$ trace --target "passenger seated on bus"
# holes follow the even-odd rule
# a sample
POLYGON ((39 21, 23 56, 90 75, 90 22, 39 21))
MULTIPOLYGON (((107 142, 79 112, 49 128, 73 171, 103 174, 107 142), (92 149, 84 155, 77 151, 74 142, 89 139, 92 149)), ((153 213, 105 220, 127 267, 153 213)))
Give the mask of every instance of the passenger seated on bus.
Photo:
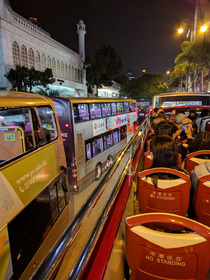
POLYGON ((210 110, 206 109, 202 111, 200 115, 195 121, 198 127, 198 132, 200 132, 201 128, 200 127, 201 121, 204 117, 208 116, 209 112, 209 111, 210 110))
POLYGON ((167 117, 164 111, 162 111, 158 113, 157 118, 163 118, 165 121, 167 118, 167 117))
POLYGON ((159 123, 156 127, 155 132, 156 136, 167 135, 173 138, 174 139, 175 139, 177 130, 178 130, 177 126, 172 122, 167 120, 164 121, 159 123))
POLYGON ((176 110, 172 110, 170 117, 169 115, 169 120, 175 121, 175 118, 177 114, 176 110))
POLYGON ((3 116, 0 116, 0 127, 4 127, 6 128, 0 128, 0 131, 5 132, 9 130, 7 129, 6 126, 5 121, 3 116))
MULTIPOLYGON (((152 160, 153 158, 153 163, 151 167, 151 168, 164 167, 178 170, 187 174, 189 173, 185 170, 180 168, 178 158, 178 154, 177 145, 175 141, 171 137, 165 135, 161 136, 155 136, 152 140, 150 145, 152 160)), ((163 174, 154 174, 156 175, 152 175, 152 179, 154 186, 157 186, 158 179, 168 179, 166 180, 172 179, 176 179, 177 177, 173 175, 163 174)))

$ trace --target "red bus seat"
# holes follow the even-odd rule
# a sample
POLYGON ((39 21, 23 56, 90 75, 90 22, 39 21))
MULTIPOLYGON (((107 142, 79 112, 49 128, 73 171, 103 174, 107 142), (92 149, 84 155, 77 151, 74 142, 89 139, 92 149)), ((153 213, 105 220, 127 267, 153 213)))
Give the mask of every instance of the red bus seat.
POLYGON ((198 221, 210 227, 210 175, 206 175, 198 178, 198 182, 196 188, 194 200, 194 210, 198 221))
POLYGON ((152 139, 148 140, 147 139, 146 150, 147 151, 151 150, 150 149, 150 144, 152 140, 152 139))
POLYGON ((205 280, 209 272, 210 250, 210 228, 195 221, 177 215, 165 213, 147 213, 126 218, 126 237, 125 241, 126 249, 126 255, 127 261, 132 273, 130 279, 141 280, 164 280, 168 279, 173 280, 184 279, 191 280, 205 280), (155 223, 162 222, 185 227, 191 230, 192 232, 171 233, 154 230, 143 225, 149 222, 155 223))
MULTIPOLYGON (((149 168, 151 167, 153 162, 151 156, 151 151, 148 151, 144 153, 144 170, 149 168)), ((181 154, 178 154, 178 159, 180 167, 182 166, 182 158, 181 154)))
POLYGON ((184 216, 187 211, 189 206, 190 192, 190 177, 184 173, 173 169, 165 168, 153 168, 140 172, 138 175, 138 199, 139 205, 143 213, 156 212, 164 212, 176 214, 184 216), (178 179, 172 179, 168 180, 158 179, 158 186, 157 188, 153 185, 152 180, 149 176, 156 173, 162 173, 170 175, 174 175, 178 177, 178 179))
POLYGON ((210 156, 210 150, 202 150, 198 151, 191 153, 186 156, 185 167, 185 168, 189 173, 189 175, 194 168, 196 166, 200 164, 205 162, 208 159, 204 159, 196 157, 197 156, 205 154, 209 154, 210 156))

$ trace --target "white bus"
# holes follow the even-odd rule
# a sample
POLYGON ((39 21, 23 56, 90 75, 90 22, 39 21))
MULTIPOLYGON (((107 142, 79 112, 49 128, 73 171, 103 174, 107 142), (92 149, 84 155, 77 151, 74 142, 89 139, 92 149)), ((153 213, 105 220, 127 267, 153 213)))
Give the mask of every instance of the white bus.
POLYGON ((93 177, 98 180, 101 176, 103 171, 112 164, 113 159, 125 145, 134 133, 134 126, 137 122, 137 111, 136 100, 130 99, 81 98, 59 97, 52 97, 54 102, 63 138, 69 174, 69 182, 73 189, 77 191, 77 187, 85 182, 85 184, 93 180, 93 177))
POLYGON ((183 92, 172 92, 168 93, 165 93, 157 94, 153 96, 152 106, 153 108, 168 107, 178 106, 191 105, 210 105, 210 94, 208 93, 201 93, 183 92))

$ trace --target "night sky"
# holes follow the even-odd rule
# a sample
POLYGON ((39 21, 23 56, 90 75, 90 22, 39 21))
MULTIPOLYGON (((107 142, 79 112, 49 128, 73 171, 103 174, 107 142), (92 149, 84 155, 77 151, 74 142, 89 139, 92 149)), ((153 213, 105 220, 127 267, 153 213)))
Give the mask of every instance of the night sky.
POLYGON ((96 50, 104 44, 112 44, 121 56, 125 74, 129 70, 133 70, 136 77, 140 76, 142 69, 146 69, 147 73, 156 74, 165 74, 167 70, 174 66, 174 58, 181 52, 180 45, 183 40, 185 40, 185 36, 181 37, 177 33, 177 29, 182 21, 192 23, 194 18, 195 0, 10 0, 13 10, 27 19, 30 17, 36 17, 41 28, 50 33, 51 37, 78 53, 78 37, 76 31, 76 25, 81 19, 85 22, 87 32, 85 36, 86 50, 86 56, 93 56, 96 50))

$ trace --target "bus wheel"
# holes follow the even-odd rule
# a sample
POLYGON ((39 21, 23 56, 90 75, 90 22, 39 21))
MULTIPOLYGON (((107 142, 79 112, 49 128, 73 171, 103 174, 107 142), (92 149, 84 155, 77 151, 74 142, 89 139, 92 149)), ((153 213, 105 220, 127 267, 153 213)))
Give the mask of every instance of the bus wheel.
POLYGON ((108 168, 112 165, 113 161, 113 159, 111 155, 110 155, 107 157, 106 166, 108 168))
POLYGON ((102 174, 102 166, 99 162, 96 166, 95 171, 95 179, 98 180, 99 180, 102 174))

